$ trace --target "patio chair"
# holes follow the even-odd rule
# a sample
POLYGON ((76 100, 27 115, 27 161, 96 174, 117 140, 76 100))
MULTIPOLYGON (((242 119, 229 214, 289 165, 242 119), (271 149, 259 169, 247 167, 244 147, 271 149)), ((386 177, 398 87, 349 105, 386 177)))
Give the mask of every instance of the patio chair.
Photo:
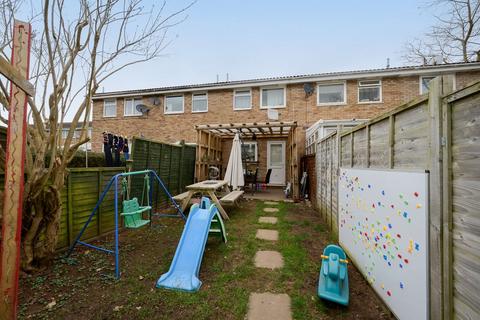
POLYGON ((256 188, 258 191, 259 187, 263 190, 266 190, 267 184, 271 183, 270 182, 270 178, 272 171, 271 167, 270 169, 267 170, 267 173, 264 181, 257 181, 257 185, 256 183, 257 188, 256 188))

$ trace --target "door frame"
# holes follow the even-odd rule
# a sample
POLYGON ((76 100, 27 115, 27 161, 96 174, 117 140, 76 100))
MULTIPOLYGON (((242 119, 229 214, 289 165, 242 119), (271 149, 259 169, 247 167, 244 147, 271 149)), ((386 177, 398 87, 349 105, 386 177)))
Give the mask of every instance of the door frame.
POLYGON ((276 186, 285 186, 286 182, 286 170, 287 166, 286 159, 286 141, 284 140, 267 140, 267 165, 266 163, 267 171, 270 167, 270 145, 273 144, 282 144, 283 150, 283 168, 284 166, 283 182, 279 184, 277 183, 270 183, 267 185, 276 186))

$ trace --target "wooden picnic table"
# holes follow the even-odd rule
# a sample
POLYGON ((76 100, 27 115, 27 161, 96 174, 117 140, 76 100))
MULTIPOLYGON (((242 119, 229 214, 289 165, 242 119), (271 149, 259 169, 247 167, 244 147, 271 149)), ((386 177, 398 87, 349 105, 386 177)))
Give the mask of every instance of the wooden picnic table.
POLYGON ((222 206, 219 200, 215 194, 215 191, 222 189, 226 187, 229 181, 223 180, 206 180, 190 185, 186 186, 187 192, 188 192, 187 196, 183 199, 182 204, 182 210, 185 210, 189 203, 192 197, 196 193, 200 193, 208 195, 217 207, 223 219, 229 219, 228 215, 222 206))

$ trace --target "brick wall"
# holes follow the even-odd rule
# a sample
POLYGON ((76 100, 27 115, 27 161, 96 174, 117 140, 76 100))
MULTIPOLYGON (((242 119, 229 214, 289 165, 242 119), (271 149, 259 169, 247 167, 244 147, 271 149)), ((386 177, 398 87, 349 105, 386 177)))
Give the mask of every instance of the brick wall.
MULTIPOLYGON (((189 142, 196 142, 196 132, 193 125, 200 124, 237 123, 268 121, 266 109, 260 109, 260 87, 252 87, 252 110, 233 111, 233 89, 208 90, 208 113, 191 113, 191 92, 184 92, 185 109, 183 114, 167 115, 163 114, 164 96, 160 96, 161 102, 160 106, 152 106, 150 97, 144 98, 143 103, 151 108, 148 115, 140 116, 123 116, 123 98, 117 98, 117 118, 103 118, 103 100, 95 100, 93 104, 93 127, 92 144, 93 150, 101 151, 102 143, 102 131, 114 132, 123 136, 140 136, 164 142, 175 142, 183 139, 189 142)), ((299 154, 303 154, 305 134, 305 129, 320 119, 352 119, 371 118, 412 99, 419 95, 419 77, 414 75, 409 77, 391 77, 382 79, 382 94, 383 98, 381 103, 359 104, 357 80, 347 80, 347 101, 346 105, 328 106, 317 106, 316 99, 316 93, 306 98, 303 88, 303 84, 296 84, 288 85, 286 95, 286 108, 279 109, 279 121, 297 121, 299 125, 298 136, 299 154)), ((456 74, 456 85, 458 89, 475 80, 480 80, 480 72, 464 72, 456 74)), ((227 159, 229 154, 223 154, 227 159)))

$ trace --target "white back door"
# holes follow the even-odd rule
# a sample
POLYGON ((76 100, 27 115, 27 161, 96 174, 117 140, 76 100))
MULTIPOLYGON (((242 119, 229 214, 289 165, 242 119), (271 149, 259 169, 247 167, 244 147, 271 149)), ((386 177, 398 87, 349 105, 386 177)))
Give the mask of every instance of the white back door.
POLYGON ((285 185, 286 163, 286 145, 285 141, 267 141, 267 169, 273 169, 270 178, 270 184, 275 185, 285 185))

